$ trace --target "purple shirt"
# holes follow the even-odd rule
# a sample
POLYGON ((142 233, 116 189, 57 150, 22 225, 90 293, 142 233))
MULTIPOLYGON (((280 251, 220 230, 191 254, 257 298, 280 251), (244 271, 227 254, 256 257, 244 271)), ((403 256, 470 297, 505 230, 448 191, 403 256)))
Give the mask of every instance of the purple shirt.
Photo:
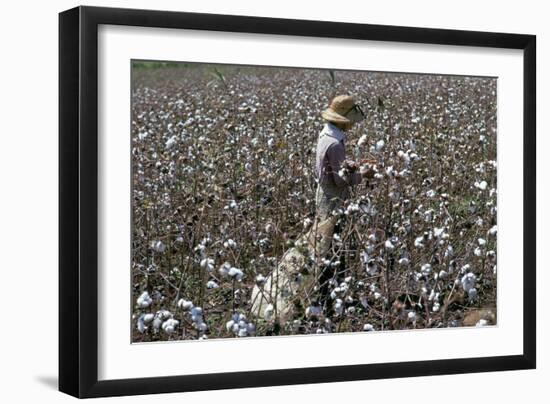
POLYGON ((343 176, 339 175, 342 163, 345 159, 345 134, 335 125, 331 123, 326 123, 319 136, 316 155, 316 164, 315 168, 317 179, 321 187, 326 191, 332 194, 339 195, 343 194, 349 186, 361 183, 361 176, 358 172, 343 176))

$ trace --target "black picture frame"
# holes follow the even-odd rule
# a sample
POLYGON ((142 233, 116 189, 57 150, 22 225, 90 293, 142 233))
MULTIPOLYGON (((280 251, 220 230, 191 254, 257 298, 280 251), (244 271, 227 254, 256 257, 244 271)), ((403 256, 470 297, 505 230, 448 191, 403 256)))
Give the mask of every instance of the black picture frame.
POLYGON ((78 7, 60 13, 59 18, 59 390, 77 397, 96 397, 314 383, 525 369, 534 369, 536 365, 536 131, 536 36, 529 35, 402 27, 317 21, 110 8, 78 7), (324 367, 304 368, 98 381, 98 93, 98 28, 99 24, 202 30, 399 42, 518 49, 523 50, 523 148, 524 189, 523 194, 523 351, 521 355, 324 367))

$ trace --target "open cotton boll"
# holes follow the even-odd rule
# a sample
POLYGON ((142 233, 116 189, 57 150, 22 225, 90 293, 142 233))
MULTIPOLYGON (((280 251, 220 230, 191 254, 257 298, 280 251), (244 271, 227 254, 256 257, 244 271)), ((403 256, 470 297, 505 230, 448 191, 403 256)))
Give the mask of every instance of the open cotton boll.
POLYGON ((148 292, 146 291, 139 296, 137 300, 137 304, 139 308, 146 308, 150 306, 152 302, 152 300, 150 297, 148 292))
POLYGON ((493 236, 495 236, 497 233, 497 225, 495 225, 488 230, 488 235, 493 236))
POLYGON ((176 329, 179 324, 179 321, 174 319, 168 319, 162 324, 162 328, 165 332, 169 334, 174 333, 176 329))
POLYGON ((228 239, 228 240, 223 243, 225 244, 223 244, 225 248, 234 248, 238 245, 237 244, 234 240, 231 239, 228 239))
POLYGON ((366 332, 373 331, 374 331, 374 326, 372 324, 368 323, 363 326, 363 331, 368 331, 366 332))
POLYGON ((158 240, 152 242, 152 247, 155 252, 162 253, 165 251, 166 247, 162 241, 158 240))
POLYGON ((205 258, 201 260, 200 263, 201 268, 205 269, 210 272, 211 271, 214 269, 214 260, 211 258, 205 258))
POLYGON ((474 288, 472 288, 468 290, 468 297, 470 301, 475 301, 478 295, 477 290, 474 288))
POLYGON ((461 280, 462 286, 464 291, 468 293, 473 288, 474 288, 476 280, 476 277, 471 271, 463 276, 461 280))
POLYGON ((337 315, 341 315, 343 314, 344 306, 343 301, 340 299, 336 299, 334 306, 334 310, 337 315))
POLYGON ((255 279, 256 283, 259 285, 263 285, 267 280, 267 278, 261 274, 258 274, 255 279))
POLYGON ((480 182, 475 182, 474 185, 477 188, 484 191, 485 190, 487 189, 488 183, 484 180, 480 182))
POLYGON ((206 284, 207 289, 215 289, 219 287, 219 285, 213 280, 209 280, 206 284))
POLYGON ((174 146, 175 146, 177 139, 178 138, 174 135, 167 140, 165 144, 165 150, 169 150, 170 149, 174 146))
POLYGON ((139 332, 144 333, 147 328, 144 321, 144 315, 142 315, 138 318, 137 323, 137 328, 139 332))
POLYGON ((417 248, 423 248, 425 246, 424 243, 424 237, 422 236, 418 237, 417 237, 414 242, 414 246, 417 248))
POLYGON ((384 140, 380 139, 382 140, 378 140, 375 145, 375 149, 376 151, 380 151, 384 148, 385 144, 384 140))
POLYGON ((194 305, 193 304, 191 301, 188 301, 182 298, 178 301, 177 306, 183 310, 187 310, 185 311, 192 309, 194 305))
POLYGON ((236 323, 233 319, 226 322, 226 330, 230 332, 238 332, 238 323, 236 323))
POLYGON ((357 146, 361 147, 362 146, 367 142, 368 138, 369 137, 365 134, 363 134, 359 139, 357 143, 357 146))
POLYGON ((242 280, 244 274, 243 271, 235 267, 231 267, 228 272, 227 275, 232 278, 238 281, 242 280))
POLYGON ((398 260, 399 265, 404 266, 409 265, 410 261, 407 257, 403 257, 398 260))
POLYGON ((191 314, 191 318, 193 322, 202 322, 202 312, 203 314, 202 308, 197 306, 192 308, 190 314, 191 314))
POLYGON ((416 323, 416 312, 414 311, 410 311, 407 315, 409 321, 414 323, 415 321, 416 323))
POLYGON ((267 321, 271 320, 274 313, 274 307, 272 304, 268 304, 265 309, 264 312, 264 317, 267 321))
POLYGON ((421 266, 421 272, 424 276, 428 276, 432 271, 432 266, 430 264, 426 263, 421 266))
POLYGON ((231 270, 231 265, 227 262, 226 262, 219 268, 218 272, 223 276, 227 276, 228 275, 230 268, 231 270))

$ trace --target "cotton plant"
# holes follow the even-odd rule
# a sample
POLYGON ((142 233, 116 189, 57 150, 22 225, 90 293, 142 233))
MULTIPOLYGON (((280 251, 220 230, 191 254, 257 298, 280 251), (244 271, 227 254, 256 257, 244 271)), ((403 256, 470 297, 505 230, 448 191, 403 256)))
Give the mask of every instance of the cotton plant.
POLYGON ((227 321, 226 326, 227 331, 233 333, 235 336, 240 337, 254 336, 255 332, 255 326, 252 322, 248 322, 246 316, 241 313, 234 313, 229 321, 227 321))

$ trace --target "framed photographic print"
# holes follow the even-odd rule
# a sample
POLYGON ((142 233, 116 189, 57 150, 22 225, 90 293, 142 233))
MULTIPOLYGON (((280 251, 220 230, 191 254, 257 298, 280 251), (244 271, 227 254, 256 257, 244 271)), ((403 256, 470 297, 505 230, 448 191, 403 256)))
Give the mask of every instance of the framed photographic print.
POLYGON ((535 368, 535 146, 535 36, 525 35, 174 12, 80 7, 60 13, 60 261, 59 390, 78 397, 93 397, 535 368))

